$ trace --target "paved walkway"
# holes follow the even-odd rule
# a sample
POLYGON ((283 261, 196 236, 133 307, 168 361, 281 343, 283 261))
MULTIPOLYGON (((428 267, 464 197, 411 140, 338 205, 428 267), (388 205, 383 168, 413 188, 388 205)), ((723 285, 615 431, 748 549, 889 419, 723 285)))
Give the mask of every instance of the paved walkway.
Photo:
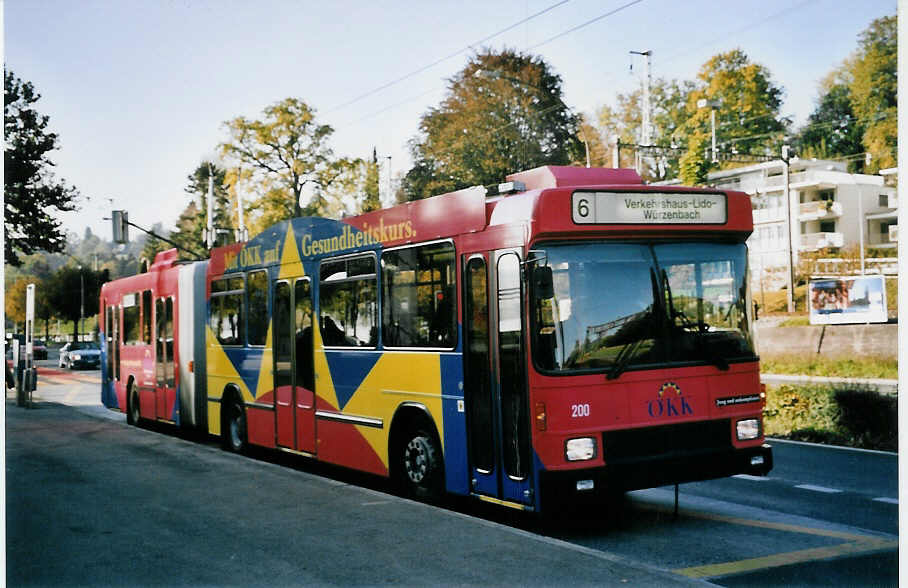
POLYGON ((776 374, 761 374, 761 382, 769 385, 790 384, 822 384, 845 385, 852 385, 874 389, 882 393, 893 394, 897 394, 898 388, 898 380, 894 379, 856 378, 831 377, 776 374))

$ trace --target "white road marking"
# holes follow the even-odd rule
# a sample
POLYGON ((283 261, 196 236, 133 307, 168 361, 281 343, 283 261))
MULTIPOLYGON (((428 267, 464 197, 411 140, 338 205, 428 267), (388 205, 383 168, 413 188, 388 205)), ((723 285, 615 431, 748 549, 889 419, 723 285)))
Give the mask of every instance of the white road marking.
POLYGON ((807 484, 795 486, 796 488, 808 490, 818 492, 831 494, 836 493, 841 493, 842 490, 813 485, 807 484))
POLYGON ((881 502, 886 503, 898 505, 899 503, 898 499, 891 498, 885 497, 877 497, 879 498, 874 498, 873 501, 881 502))
POLYGON ((769 480, 769 477, 763 476, 756 476, 745 474, 739 474, 733 476, 734 478, 752 481, 765 481, 769 480))

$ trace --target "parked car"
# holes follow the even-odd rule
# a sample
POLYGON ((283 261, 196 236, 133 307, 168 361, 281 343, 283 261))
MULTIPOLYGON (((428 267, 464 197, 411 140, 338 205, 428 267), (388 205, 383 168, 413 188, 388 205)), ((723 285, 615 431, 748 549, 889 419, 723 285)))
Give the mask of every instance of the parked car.
POLYGON ((97 369, 100 368, 100 348, 97 342, 69 342, 62 347, 60 352, 59 367, 71 369, 81 367, 85 367, 97 369))
MULTIPOLYGON (((18 343, 19 347, 20 358, 24 358, 25 350, 25 338, 23 334, 7 334, 6 356, 11 359, 13 353, 12 349, 14 341, 18 343)), ((35 339, 33 342, 33 359, 47 359, 48 355, 48 350, 44 341, 35 339)))
POLYGON ((44 341, 35 339, 33 342, 33 357, 35 360, 42 359, 47 359, 48 355, 48 350, 46 345, 44 341))

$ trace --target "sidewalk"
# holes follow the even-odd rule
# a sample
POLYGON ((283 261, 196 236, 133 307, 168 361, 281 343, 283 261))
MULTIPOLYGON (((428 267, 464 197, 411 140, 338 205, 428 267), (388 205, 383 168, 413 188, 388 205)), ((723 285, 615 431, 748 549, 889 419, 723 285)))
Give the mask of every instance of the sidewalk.
POLYGON ((864 388, 874 389, 881 393, 890 394, 897 394, 898 390, 898 380, 894 379, 852 378, 795 375, 777 374, 764 374, 760 376, 761 382, 769 385, 792 384, 821 384, 844 385, 852 385, 864 388))
POLYGON ((89 418, 85 406, 71 407, 48 399, 96 394, 96 386, 85 383, 59 385, 39 380, 36 410, 19 409, 7 399, 8 466, 18 482, 8 500, 21 506, 9 532, 9 583, 65 584, 190 584, 282 585, 305 584, 360 585, 385 584, 424 585, 590 585, 683 586, 710 585, 605 551, 597 550, 292 468, 237 456, 213 447, 89 418), (179 557, 174 556, 174 539, 183 537, 189 542, 179 557), (54 552, 51 563, 33 555, 54 552), (150 468, 170 464, 150 476, 150 468), (237 497, 245 498, 238 512, 237 497), (133 501, 142 496, 141 509, 133 501), (137 540, 144 546, 136 553, 137 540))

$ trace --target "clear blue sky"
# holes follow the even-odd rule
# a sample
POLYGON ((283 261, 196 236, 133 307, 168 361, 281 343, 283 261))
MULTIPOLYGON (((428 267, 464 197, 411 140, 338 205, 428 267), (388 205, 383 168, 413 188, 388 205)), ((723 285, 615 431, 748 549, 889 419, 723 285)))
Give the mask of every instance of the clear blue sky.
POLYGON ((60 137, 61 148, 53 154, 58 173, 85 195, 81 211, 63 216, 66 228, 81 236, 86 226, 109 240, 109 223, 101 220, 112 208, 128 210, 132 221, 147 227, 161 221, 169 229, 187 203, 186 176, 227 137, 221 123, 236 116, 258 117, 264 107, 292 95, 317 108, 319 120, 337 129, 331 143, 337 155, 368 157, 375 145, 380 157, 391 155, 394 174, 407 170, 410 164, 406 143, 416 132, 420 115, 444 97, 445 80, 463 68, 472 47, 527 49, 542 56, 563 78, 564 100, 578 111, 589 113, 640 83, 641 61, 629 73, 630 51, 653 50, 653 77, 693 79, 701 64, 718 52, 738 47, 770 70, 775 82, 786 90, 783 111, 801 124, 813 108, 818 81, 856 49, 857 35, 875 18, 896 13, 896 0, 684 0, 643 0, 621 9, 634 0, 570 0, 480 44, 476 43, 554 5, 558 0, 465 0, 430 2, 380 2, 277 0, 5 0, 5 64, 18 76, 33 83, 43 96, 38 105, 60 137), (437 65, 351 104, 350 100, 446 57, 437 65), (614 14, 567 32, 616 9, 614 14))

